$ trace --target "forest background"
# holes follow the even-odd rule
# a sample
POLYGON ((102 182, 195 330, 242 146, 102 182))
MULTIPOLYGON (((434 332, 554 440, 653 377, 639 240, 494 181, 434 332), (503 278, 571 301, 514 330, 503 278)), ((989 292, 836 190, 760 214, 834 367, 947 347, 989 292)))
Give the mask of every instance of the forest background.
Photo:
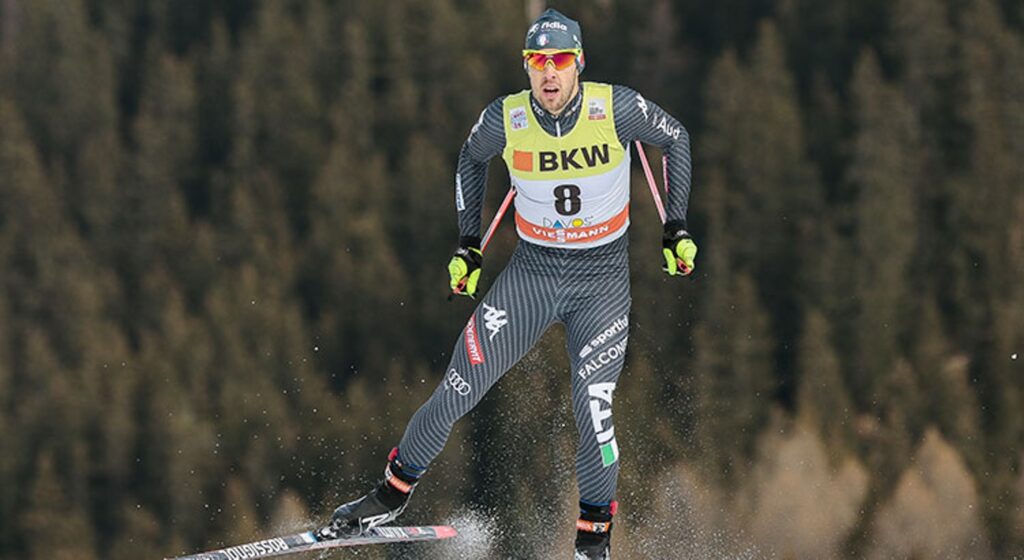
MULTIPOLYGON (((411 414, 437 385, 473 302, 447 302, 445 265, 457 239, 452 188, 456 155, 481 109, 495 96, 527 87, 519 56, 525 28, 544 2, 272 0, 0 0, 0 560, 156 558, 309 526, 373 484, 411 414)), ((582 0, 549 3, 581 21, 588 61, 584 79, 628 84, 678 117, 691 133, 695 168, 688 223, 702 249, 693 279, 667 278, 660 270, 660 226, 641 174, 634 169, 632 246, 633 312, 627 367, 615 397, 622 462, 617 558, 1004 558, 1024 556, 1024 383, 1024 4, 1016 0, 582 0)), ((460 522, 467 535, 451 548, 375 549, 359 557, 567 558, 574 516, 574 444, 563 330, 557 326, 458 427, 403 519, 409 523, 460 522)), ((507 220, 484 263, 483 290, 490 286, 517 241, 507 220)), ((491 165, 485 224, 508 187, 502 164, 491 165)))

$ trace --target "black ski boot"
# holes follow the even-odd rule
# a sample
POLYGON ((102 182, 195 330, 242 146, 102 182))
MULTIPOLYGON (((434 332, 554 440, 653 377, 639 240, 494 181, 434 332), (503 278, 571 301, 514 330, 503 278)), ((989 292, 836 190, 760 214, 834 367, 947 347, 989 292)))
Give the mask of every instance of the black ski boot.
POLYGON ((580 516, 576 524, 577 531, 574 560, 610 560, 610 538, 612 526, 612 518, 617 509, 617 502, 613 501, 608 506, 596 506, 580 502, 580 516))
POLYGON ((358 535, 374 527, 391 522, 403 512, 419 479, 404 469, 398 458, 398 449, 394 447, 389 456, 389 461, 384 471, 384 478, 376 488, 364 497, 339 506, 333 513, 329 524, 318 530, 316 534, 319 540, 325 540, 358 535))

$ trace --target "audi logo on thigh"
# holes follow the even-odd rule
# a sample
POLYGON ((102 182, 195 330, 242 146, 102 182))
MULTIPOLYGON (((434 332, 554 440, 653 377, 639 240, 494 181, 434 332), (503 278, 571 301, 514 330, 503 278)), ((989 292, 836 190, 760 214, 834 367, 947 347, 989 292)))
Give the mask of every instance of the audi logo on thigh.
POLYGON ((465 396, 469 394, 472 389, 470 384, 464 380, 460 374, 453 368, 448 371, 447 380, 448 385, 460 395, 465 396))

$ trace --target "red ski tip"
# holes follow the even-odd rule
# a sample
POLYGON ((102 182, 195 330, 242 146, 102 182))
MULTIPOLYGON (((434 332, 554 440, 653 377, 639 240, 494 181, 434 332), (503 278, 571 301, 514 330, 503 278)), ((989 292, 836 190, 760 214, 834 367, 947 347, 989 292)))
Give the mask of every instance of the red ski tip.
POLYGON ((454 527, 448 526, 436 526, 435 531, 438 539, 444 539, 453 537, 457 536, 457 531, 454 527))

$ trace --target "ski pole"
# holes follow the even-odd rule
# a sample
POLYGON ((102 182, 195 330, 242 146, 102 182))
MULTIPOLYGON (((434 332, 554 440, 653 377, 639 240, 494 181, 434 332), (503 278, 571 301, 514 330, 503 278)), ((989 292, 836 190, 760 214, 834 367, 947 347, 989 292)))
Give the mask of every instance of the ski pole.
POLYGON ((515 195, 515 191, 514 187, 510 187, 502 203, 488 228, 482 241, 480 250, 482 254, 486 249, 502 218, 512 201, 515 195))
POLYGON ((663 178, 663 184, 665 193, 667 198, 669 190, 669 182, 668 184, 669 177, 667 157, 667 154, 663 154, 662 158, 663 178))
MULTIPOLYGON (((639 140, 637 140, 636 145, 648 183, 653 198, 662 223, 664 224, 666 220, 666 215, 662 200, 658 191, 655 180, 644 150, 639 140)), ((663 157, 663 172, 666 183, 666 193, 667 191, 667 157, 663 157)))
MULTIPOLYGON (((503 201, 491 222, 482 240, 480 250, 482 256, 492 238, 500 222, 511 203, 515 195, 515 191, 514 187, 510 187, 503 201)), ((448 297, 448 300, 451 301, 453 295, 457 293, 461 293, 465 285, 465 278, 448 297)))

